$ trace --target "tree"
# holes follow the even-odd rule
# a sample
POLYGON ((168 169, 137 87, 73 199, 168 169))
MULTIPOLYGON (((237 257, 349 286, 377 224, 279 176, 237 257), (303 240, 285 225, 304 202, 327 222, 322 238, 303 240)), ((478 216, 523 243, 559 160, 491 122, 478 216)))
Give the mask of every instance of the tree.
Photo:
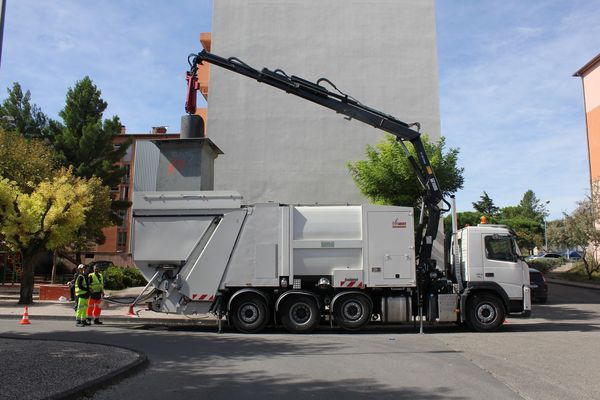
POLYGON ((31 94, 28 89, 24 94, 21 87, 18 82, 14 82, 12 89, 7 89, 8 97, 4 100, 0 106, 0 128, 9 131, 16 131, 28 138, 43 138, 47 132, 48 119, 35 104, 31 104, 31 94))
MULTIPOLYGON (((457 228, 462 228, 466 226, 476 226, 481 223, 481 212, 465 211, 467 212, 457 212, 457 228)), ((444 228, 445 232, 451 232, 452 224, 452 215, 451 214, 444 216, 444 228)), ((488 221, 489 223, 494 221, 488 221)))
POLYGON ((577 203, 577 208, 569 215, 565 215, 564 222, 560 236, 566 245, 570 248, 578 247, 582 249, 582 259, 585 271, 588 276, 588 279, 592 280, 592 275, 600 271, 600 263, 597 258, 600 254, 600 231, 596 225, 600 220, 600 195, 597 193, 593 193, 592 197, 589 197, 584 200, 577 203))
POLYGON ((478 212, 488 217, 493 217, 497 216, 500 210, 499 207, 495 206, 494 202, 489 196, 485 190, 480 197, 481 201, 473 202, 472 204, 474 209, 478 212))
POLYGON ((43 181, 34 187, 31 193, 22 192, 16 183, 5 178, 0 178, 0 234, 11 249, 21 252, 23 259, 23 276, 21 284, 19 304, 31 304, 32 300, 35 266, 46 250, 54 250, 74 241, 77 231, 85 222, 85 213, 93 200, 92 186, 97 178, 86 179, 75 177, 70 169, 61 169, 51 178, 43 181))
POLYGON ((532 190, 528 190, 524 194, 521 200, 517 206, 508 206, 501 209, 498 215, 499 223, 506 225, 513 229, 517 235, 517 242, 522 249, 527 249, 530 255, 535 247, 540 247, 544 245, 544 220, 548 214, 545 205, 537 198, 532 190))
POLYGON ((519 210, 519 215, 530 219, 538 221, 543 224, 544 219, 548 216, 548 212, 545 205, 537 198, 535 194, 532 190, 527 190, 524 194, 518 206, 519 210))
POLYGON ((126 172, 125 169, 115 164, 124 156, 131 142, 127 141, 118 147, 114 147, 114 138, 120 134, 121 124, 117 116, 102 121, 103 113, 107 109, 107 104, 101 97, 101 91, 95 86, 90 78, 86 76, 67 91, 65 108, 58 115, 63 119, 64 125, 54 120, 51 124, 53 146, 58 153, 64 165, 72 165, 76 176, 88 178, 95 176, 99 178, 105 186, 116 187, 126 172))
POLYGON ((45 179, 51 177, 56 165, 56 158, 53 152, 39 140, 28 140, 19 133, 15 132, 5 131, 0 128, 0 176, 16 183, 20 190, 24 192, 31 192, 35 186, 45 179))
MULTIPOLYGON (((59 155, 61 163, 65 166, 71 165, 76 176, 87 178, 98 177, 103 185, 107 187, 101 190, 104 192, 118 185, 122 177, 126 174, 126 170, 115 163, 122 159, 131 143, 127 140, 119 146, 114 146, 114 138, 120 134, 121 124, 117 116, 102 121, 103 114, 107 107, 107 103, 101 98, 101 91, 95 86, 90 78, 86 76, 67 91, 65 108, 58 114, 64 122, 51 121, 50 127, 53 146, 59 155)), ((130 206, 130 202, 112 199, 109 210, 104 203, 93 203, 88 213, 85 227, 81 227, 77 242, 71 248, 75 253, 75 262, 79 263, 81 259, 81 253, 92 243, 101 243, 105 240, 101 229, 112 224, 117 224, 121 222, 119 211, 126 209, 130 206), (106 212, 109 218, 105 217, 106 212)))
MULTIPOLYGON (((366 151, 367 159, 348 163, 347 165, 354 180, 361 192, 375 203, 379 204, 398 205, 413 207, 418 206, 423 190, 410 163, 402 147, 392 135, 386 135, 385 139, 374 146, 368 145, 366 151)), ((436 144, 428 141, 427 137, 423 137, 424 147, 439 182, 441 191, 446 195, 454 193, 463 186, 464 179, 462 174, 464 169, 457 166, 459 150, 452 147, 448 152, 444 153, 445 140, 442 136, 436 144)), ((411 153, 416 157, 414 149, 410 149, 411 153)))
POLYGON ((521 249, 527 249, 530 255, 532 254, 535 247, 539 247, 543 245, 544 240, 543 233, 543 226, 538 221, 521 216, 515 216, 508 219, 502 219, 500 223, 508 226, 517 234, 517 243, 521 249))

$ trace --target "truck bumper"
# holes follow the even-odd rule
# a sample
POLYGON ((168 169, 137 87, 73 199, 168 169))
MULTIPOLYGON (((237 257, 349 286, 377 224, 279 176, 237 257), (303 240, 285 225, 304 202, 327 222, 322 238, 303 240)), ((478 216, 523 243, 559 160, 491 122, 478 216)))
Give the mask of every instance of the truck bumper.
POLYGON ((531 291, 530 287, 526 286, 523 286, 523 310, 520 314, 521 316, 526 317, 530 317, 531 315, 531 291))

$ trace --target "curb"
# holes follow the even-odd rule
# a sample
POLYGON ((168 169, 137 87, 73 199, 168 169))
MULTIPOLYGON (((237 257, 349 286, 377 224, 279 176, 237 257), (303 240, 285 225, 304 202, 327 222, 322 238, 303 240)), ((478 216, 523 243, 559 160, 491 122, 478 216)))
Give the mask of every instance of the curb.
MULTIPOLYGON (((134 324, 141 323, 151 323, 174 324, 181 325, 185 324, 187 325, 192 324, 217 325, 216 319, 213 323, 213 320, 173 319, 128 317, 126 316, 104 316, 101 321, 113 322, 130 323, 134 324)), ((34 320, 69 321, 74 322, 74 316, 46 315, 33 316, 34 320)), ((10 319, 19 320, 23 317, 19 315, 0 315, 0 319, 10 319)), ((30 314, 30 321, 32 318, 30 314)))
POLYGON ((594 290, 600 290, 600 285, 591 284, 587 284, 582 282, 567 281, 563 280, 558 280, 551 278, 546 277, 548 278, 546 278, 549 283, 561 285, 566 286, 576 287, 594 290))
POLYGON ((75 387, 49 396, 47 399, 72 399, 77 398, 86 393, 95 391, 106 385, 113 383, 125 378, 146 367, 149 362, 147 356, 143 353, 137 350, 123 346, 117 345, 110 345, 103 343, 98 343, 86 341, 71 341, 52 339, 35 339, 19 337, 15 337, 7 335, 0 335, 0 338, 4 338, 14 340, 35 340, 67 343, 77 343, 98 345, 110 348, 121 348, 132 352, 138 355, 136 360, 104 375, 75 387))
MULTIPOLYGON (((153 318, 118 316, 103 316, 102 320, 106 322, 129 324, 152 324, 175 325, 192 325, 217 326, 217 321, 208 319, 204 320, 184 319, 171 319, 153 318)), ((48 315, 33 316, 33 320, 60 321, 65 321, 74 322, 74 316, 48 315)), ((9 320, 19 320, 23 317, 19 315, 6 315, 0 314, 0 319, 9 320)), ((32 318, 30 315, 30 321, 32 318)))

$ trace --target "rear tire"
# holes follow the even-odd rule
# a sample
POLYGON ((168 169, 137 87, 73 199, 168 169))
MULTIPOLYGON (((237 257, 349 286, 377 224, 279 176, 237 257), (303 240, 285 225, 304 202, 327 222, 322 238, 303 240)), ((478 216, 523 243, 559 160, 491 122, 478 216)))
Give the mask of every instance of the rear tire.
POLYGON ((365 296, 348 294, 342 297, 335 302, 334 310, 333 311, 336 322, 343 329, 349 331, 356 331, 362 329, 367 325, 371 318, 372 311, 370 303, 365 296))
POLYGON ((253 295, 244 295, 240 298, 235 299, 229 311, 233 325, 239 332, 246 333, 256 333, 262 330, 268 322, 268 311, 266 303, 259 295, 251 294, 253 295))
POLYGON ((467 323, 472 330, 479 332, 489 332, 498 330, 504 321, 506 313, 503 304, 497 296, 490 294, 475 294, 468 300, 467 323))
POLYGON ((285 328, 291 333, 308 333, 314 330, 318 323, 320 318, 320 314, 317 306, 315 300, 307 296, 292 296, 289 298, 284 300, 280 313, 280 319, 285 328))

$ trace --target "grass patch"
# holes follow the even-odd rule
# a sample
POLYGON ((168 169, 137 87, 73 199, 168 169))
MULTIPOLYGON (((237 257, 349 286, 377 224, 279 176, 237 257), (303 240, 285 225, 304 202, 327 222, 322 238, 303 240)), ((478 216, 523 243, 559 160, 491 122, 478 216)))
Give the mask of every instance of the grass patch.
POLYGON ((582 262, 577 262, 574 267, 570 270, 566 272, 556 272, 551 274, 557 278, 571 281, 593 283, 600 283, 600 273, 596 272, 592 274, 592 280, 589 279, 582 262))

